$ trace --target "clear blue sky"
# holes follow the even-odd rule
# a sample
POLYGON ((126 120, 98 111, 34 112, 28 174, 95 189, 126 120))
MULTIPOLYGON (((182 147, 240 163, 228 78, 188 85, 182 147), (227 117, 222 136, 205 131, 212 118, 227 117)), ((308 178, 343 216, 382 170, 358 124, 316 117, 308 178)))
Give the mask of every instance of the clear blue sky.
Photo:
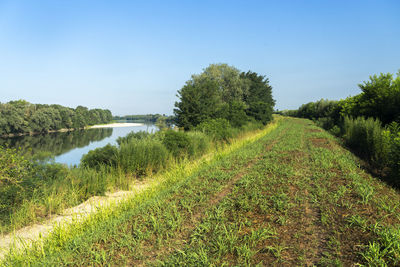
POLYGON ((400 1, 335 0, 331 1, 217 1, 80 1, 65 0, 33 1, 0 1, 0 102, 18 99, 25 99, 33 103, 56 103, 72 107, 82 105, 92 108, 108 108, 116 115, 151 113, 172 114, 176 93, 193 74, 200 72, 211 63, 228 63, 244 71, 251 70, 267 76, 270 80, 278 109, 296 108, 303 103, 323 98, 338 99, 359 93, 357 84, 368 79, 369 75, 382 72, 396 73, 400 67, 400 1))

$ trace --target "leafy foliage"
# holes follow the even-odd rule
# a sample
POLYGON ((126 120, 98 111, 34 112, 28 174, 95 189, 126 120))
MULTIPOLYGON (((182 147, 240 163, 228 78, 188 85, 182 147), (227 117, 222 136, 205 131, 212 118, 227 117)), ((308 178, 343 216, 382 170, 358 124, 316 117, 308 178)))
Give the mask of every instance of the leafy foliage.
POLYGON ((171 153, 174 157, 179 159, 185 157, 194 158, 203 155, 207 151, 210 144, 210 140, 204 133, 198 132, 180 132, 169 130, 165 132, 163 137, 163 141, 162 141, 165 146, 171 153))
POLYGON ((387 164, 390 149, 389 144, 389 140, 384 132, 384 128, 382 128, 380 121, 376 119, 359 117, 354 119, 353 118, 345 117, 344 122, 344 137, 346 144, 350 147, 354 149, 359 153, 365 158, 374 163, 379 167, 383 167, 387 164))
POLYGON ((105 146, 90 151, 82 157, 81 162, 82 165, 87 167, 94 168, 98 168, 102 165, 116 166, 116 159, 118 151, 117 147, 116 147, 109 144, 105 146))
POLYGON ((196 127, 196 131, 197 130, 206 134, 211 137, 214 141, 225 141, 227 142, 232 137, 232 133, 230 123, 226 119, 218 118, 219 119, 214 119, 203 122, 196 127))
POLYGON ((17 185, 21 183, 23 179, 28 173, 31 167, 31 163, 27 160, 14 149, 0 147, 0 187, 8 185, 17 185))
POLYGON ((392 176, 393 182, 397 183, 400 187, 400 126, 398 123, 394 122, 389 125, 388 129, 389 130, 385 133, 389 135, 390 148, 389 157, 389 164, 391 168, 392 172, 392 176))
POLYGON ((70 108, 59 105, 52 105, 32 104, 24 100, 20 100, 16 101, 12 101, 4 104, 0 104, 0 135, 19 134, 35 133, 53 131, 63 129, 78 129, 83 128, 88 125, 107 123, 112 120, 112 115, 109 110, 95 109, 90 110, 85 107, 79 106, 75 109, 70 108))
POLYGON ((259 121, 265 124, 272 119, 272 110, 275 102, 272 98, 272 88, 266 78, 253 72, 242 73, 237 69, 226 64, 212 64, 199 75, 192 75, 192 77, 178 92, 179 101, 175 103, 175 112, 177 125, 187 130, 192 129, 205 121, 220 118, 228 120, 233 127, 239 127, 243 125, 251 119, 259 121))
POLYGON ((166 131, 163 139, 163 143, 166 148, 171 152, 173 156, 177 158, 181 158, 188 155, 191 145, 191 141, 189 137, 186 133, 182 132, 178 132, 171 130, 167 130, 169 131, 166 131))
POLYGON ((191 144, 189 152, 190 156, 190 157, 195 158, 205 154, 209 149, 211 145, 211 143, 210 139, 206 134, 196 131, 186 132, 190 140, 191 144))
POLYGON ((220 117, 227 105, 222 102, 222 98, 221 94, 218 90, 218 85, 216 81, 205 79, 200 80, 191 80, 185 83, 187 84, 182 89, 178 91, 178 97, 180 98, 180 102, 176 102, 174 112, 177 118, 177 122, 178 126, 182 127, 186 130, 192 129, 200 123, 210 119, 220 117))
POLYGON ((136 139, 139 140, 147 138, 150 136, 150 133, 149 133, 145 131, 139 131, 137 132, 131 132, 124 137, 118 137, 117 140, 118 145, 120 145, 124 142, 128 142, 132 139, 136 139))
POLYGON ((249 71, 246 73, 242 73, 240 78, 244 79, 248 87, 247 92, 244 97, 244 100, 248 107, 246 110, 247 115, 253 118, 257 121, 261 121, 264 125, 272 120, 272 113, 275 101, 272 97, 272 88, 269 84, 269 80, 265 76, 259 75, 254 72, 249 71))
POLYGON ((5 212, 10 211, 14 205, 21 201, 24 190, 24 185, 23 187, 24 179, 32 172, 33 165, 21 155, 14 149, 4 148, 0 147, 0 215, 5 212))
POLYGON ((353 116, 362 116, 378 118, 384 125, 396 120, 400 120, 400 71, 395 79, 390 73, 371 76, 369 81, 365 82, 359 86, 362 91, 360 94, 354 97, 346 99, 343 103, 342 110, 342 114, 353 116))

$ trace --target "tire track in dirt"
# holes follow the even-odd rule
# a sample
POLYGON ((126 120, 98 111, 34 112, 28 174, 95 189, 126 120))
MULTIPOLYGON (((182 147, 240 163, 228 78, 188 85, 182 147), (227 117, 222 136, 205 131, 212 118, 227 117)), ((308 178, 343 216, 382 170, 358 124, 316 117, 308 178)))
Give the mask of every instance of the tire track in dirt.
MULTIPOLYGON (((305 220, 304 222, 306 226, 305 231, 308 235, 306 239, 308 242, 307 251, 306 266, 316 266, 320 264, 320 260, 327 248, 326 242, 328 234, 321 224, 321 211, 319 207, 314 206, 307 200, 304 204, 304 216, 305 220)), ((308 190, 304 193, 308 197, 309 195, 308 190)))
MULTIPOLYGON (((328 234, 321 223, 321 210, 318 204, 313 201, 314 195, 318 189, 312 176, 310 165, 312 164, 310 150, 308 146, 308 139, 306 135, 307 129, 305 123, 305 128, 297 134, 299 138, 298 145, 294 150, 283 150, 279 156, 281 164, 289 165, 296 170, 295 174, 286 181, 287 192, 290 197, 293 207, 289 214, 289 218, 287 223, 283 225, 273 222, 277 228, 279 239, 277 245, 287 248, 282 253, 282 261, 278 260, 281 266, 291 266, 299 264, 303 264, 306 266, 313 266, 318 265, 320 260, 327 248, 326 242, 328 234), (296 198, 303 199, 296 205, 296 198), (299 258, 301 258, 302 263, 299 263, 299 258)), ((277 262, 271 263, 266 256, 267 261, 276 266, 277 262)))
POLYGON ((175 237, 175 242, 185 240, 179 244, 181 245, 176 246, 172 249, 167 249, 164 251, 152 251, 152 255, 148 255, 150 259, 146 260, 142 262, 135 262, 135 266, 145 266, 150 265, 156 261, 157 259, 164 258, 168 255, 180 250, 187 243, 190 238, 191 234, 199 223, 201 223, 201 219, 204 214, 206 210, 217 205, 228 195, 233 191, 234 186, 261 157, 266 153, 271 150, 276 143, 283 137, 287 129, 286 129, 280 133, 280 135, 271 142, 265 145, 265 148, 262 154, 257 156, 248 162, 248 164, 242 168, 242 170, 231 179, 227 183, 222 190, 210 198, 205 206, 201 209, 192 215, 190 221, 182 227, 184 229, 179 235, 175 237))
MULTIPOLYGON (((309 237, 311 241, 310 247, 307 252, 306 266, 315 266, 320 265, 320 261, 323 257, 323 253, 329 250, 327 244, 327 240, 329 235, 327 229, 324 228, 321 221, 321 214, 320 201, 313 203, 311 202, 309 193, 306 188, 305 195, 307 199, 304 204, 305 217, 307 226, 306 229, 306 233, 309 233, 309 237)), ((304 142, 307 141, 306 147, 308 152, 307 157, 308 165, 312 164, 311 163, 310 146, 319 147, 321 142, 324 144, 329 141, 325 139, 319 142, 315 142, 315 140, 321 140, 312 137, 308 138, 304 137, 304 131, 302 141, 304 147, 304 142)), ((311 193, 317 193, 318 188, 315 183, 315 179, 310 178, 310 187, 311 193)))

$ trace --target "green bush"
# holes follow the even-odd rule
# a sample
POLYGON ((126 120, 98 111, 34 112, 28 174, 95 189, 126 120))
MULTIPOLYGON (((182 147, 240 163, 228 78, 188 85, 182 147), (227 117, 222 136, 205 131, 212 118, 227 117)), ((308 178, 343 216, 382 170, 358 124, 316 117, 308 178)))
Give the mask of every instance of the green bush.
POLYGON ((383 167, 388 164, 390 145, 389 139, 384 129, 378 119, 360 117, 353 119, 354 118, 345 117, 344 122, 344 138, 346 145, 353 149, 363 157, 367 158, 372 163, 379 167, 383 167))
POLYGON ((209 136, 215 141, 223 141, 228 142, 231 137, 232 139, 232 129, 230 123, 225 119, 217 118, 219 119, 213 119, 203 122, 196 127, 196 131, 197 130, 204 133, 209 136))
POLYGON ((116 156, 118 152, 118 148, 109 144, 101 148, 97 148, 88 152, 88 153, 82 156, 81 161, 82 166, 92 168, 99 168, 99 166, 103 165, 112 166, 116 166, 116 156))
POLYGON ((189 155, 193 149, 191 146, 191 141, 187 133, 183 132, 178 132, 171 130, 169 130, 164 132, 164 136, 162 142, 164 145, 171 153, 175 158, 182 158, 189 155))
POLYGON ((118 137, 117 140, 118 145, 120 145, 124 142, 127 142, 131 140, 132 139, 139 139, 137 140, 144 139, 150 137, 150 133, 149 133, 145 131, 141 131, 137 132, 131 132, 124 137, 118 137))
POLYGON ((339 126, 335 125, 328 131, 333 135, 337 136, 341 136, 342 134, 342 130, 339 126))
POLYGON ((109 182, 108 178, 112 178, 111 177, 108 166, 106 165, 99 165, 96 169, 85 167, 86 166, 71 169, 69 172, 68 178, 76 183, 78 189, 75 193, 79 201, 85 200, 94 195, 103 195, 107 191, 107 187, 109 182))
POLYGON ((14 149, 0 147, 0 214, 9 211, 14 206, 21 202, 23 198, 25 191, 24 185, 24 181, 29 177, 33 170, 33 164, 29 161, 16 150, 14 149))
POLYGON ((335 125, 335 121, 330 117, 322 117, 316 120, 316 124, 320 127, 327 130, 331 130, 335 125))
POLYGON ((249 132, 261 129, 265 126, 264 125, 262 122, 253 120, 254 121, 250 120, 249 122, 241 126, 240 130, 243 132, 249 132))
POLYGON ((393 181, 398 186, 400 186, 400 126, 397 122, 393 122, 389 125, 387 133, 389 135, 390 141, 390 147, 389 162, 391 169, 391 177, 393 181))
POLYGON ((190 143, 189 156, 195 158, 199 157, 207 152, 211 144, 209 137, 205 134, 201 132, 194 131, 192 132, 187 132, 187 134, 190 140, 190 143))
POLYGON ((165 168, 168 164, 170 155, 167 149, 160 141, 153 139, 133 139, 128 142, 123 142, 120 146, 117 159, 117 164, 119 168, 128 173, 140 176, 141 175, 145 175, 158 170, 165 168))
POLYGON ((0 147, 0 186, 9 185, 16 185, 21 183, 22 179, 27 175, 29 171, 32 167, 32 164, 22 155, 15 149, 6 148, 0 147))

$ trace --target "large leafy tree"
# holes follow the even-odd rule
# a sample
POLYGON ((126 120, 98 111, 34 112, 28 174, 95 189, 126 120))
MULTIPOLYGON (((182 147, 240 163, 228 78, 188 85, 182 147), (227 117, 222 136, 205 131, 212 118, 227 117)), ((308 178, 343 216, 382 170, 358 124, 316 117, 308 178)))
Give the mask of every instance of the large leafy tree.
POLYGON ((230 103, 234 101, 243 101, 243 96, 246 92, 246 84, 240 75, 240 71, 234 67, 226 64, 211 64, 199 75, 193 75, 192 78, 195 82, 203 80, 210 80, 215 81, 217 85, 217 89, 221 96, 223 102, 230 103))
POLYGON ((176 108, 174 111, 176 118, 177 124, 179 127, 183 127, 187 130, 192 128, 204 121, 205 121, 211 118, 217 118, 221 113, 223 106, 221 97, 221 93, 218 89, 218 84, 216 81, 208 79, 202 79, 198 80, 191 80, 187 81, 185 86, 180 90, 179 90, 177 95, 181 101, 175 103, 176 108))
POLYGON ((272 118, 273 109, 275 102, 272 96, 272 88, 269 84, 269 80, 264 76, 258 74, 254 72, 249 71, 246 73, 242 72, 241 77, 246 83, 247 87, 247 91, 244 95, 244 100, 247 105, 247 115, 252 117, 256 120, 261 122, 264 124, 268 123, 272 118))
POLYGON ((217 118, 227 119, 231 125, 238 127, 247 122, 251 116, 265 124, 272 118, 272 111, 274 104, 272 97, 272 88, 268 83, 268 79, 253 72, 242 73, 234 67, 224 64, 212 64, 200 74, 192 76, 191 80, 187 81, 184 87, 178 91, 179 101, 175 103, 175 107, 174 112, 176 116, 177 125, 186 129, 190 129, 207 120, 217 118))

